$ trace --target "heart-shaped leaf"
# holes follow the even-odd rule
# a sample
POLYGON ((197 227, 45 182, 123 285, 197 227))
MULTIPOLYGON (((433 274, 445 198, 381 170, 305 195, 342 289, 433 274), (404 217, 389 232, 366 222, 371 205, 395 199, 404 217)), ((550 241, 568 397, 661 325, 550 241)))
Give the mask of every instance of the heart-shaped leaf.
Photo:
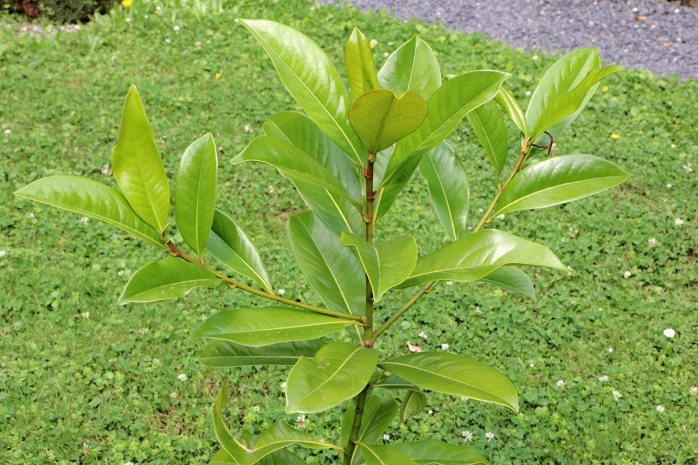
POLYGON ((215 288, 223 281, 201 266, 170 256, 157 262, 152 262, 142 267, 132 275, 125 287, 118 301, 122 305, 134 302, 149 302, 179 298, 187 294, 193 289, 198 287, 215 288))
POLYGON ((293 366, 301 356, 312 357, 326 343, 321 340, 317 339, 308 341, 298 341, 269 345, 261 347, 248 347, 230 341, 218 340, 209 345, 201 355, 199 359, 203 365, 214 367, 233 367, 267 365, 284 365, 293 366))
POLYGON ((400 451, 408 456, 418 465, 430 465, 434 464, 443 465, 488 465, 487 461, 474 447, 462 445, 454 445, 433 439, 421 441, 396 443, 391 446, 400 451))
POLYGON ((378 358, 378 353, 374 350, 343 343, 333 343, 325 346, 318 351, 312 360, 302 356, 290 371, 286 387, 286 413, 316 413, 332 408, 355 396, 364 388, 375 368, 378 358))
POLYGON ((352 33, 345 47, 345 53, 344 57, 347 74, 350 83, 352 100, 353 101, 366 92, 380 88, 378 81, 375 63, 369 40, 366 37, 358 28, 355 28, 352 33))
POLYGON ((515 388, 505 375, 491 367, 471 359, 459 355, 442 352, 424 352, 405 355, 379 364, 381 368, 399 376, 423 389, 476 399, 505 406, 515 411, 519 409, 518 398, 515 388))
POLYGON ((156 231, 139 217, 121 193, 106 185, 86 178, 75 176, 60 175, 47 177, 37 180, 15 192, 15 195, 100 220, 119 228, 151 245, 167 250, 169 250, 156 231))
POLYGON ((354 130, 368 151, 374 154, 385 149, 413 132, 421 125, 429 110, 426 101, 418 94, 414 92, 407 92, 397 95, 387 88, 366 92, 357 99, 348 114, 349 120, 354 130))
POLYGON ((127 95, 123 109, 117 144, 112 151, 112 171, 120 189, 126 199, 140 217, 159 232, 163 232, 166 226, 170 203, 170 193, 167 178, 162 161, 156 147, 154 133, 149 123, 140 97, 135 86, 132 86, 127 95))

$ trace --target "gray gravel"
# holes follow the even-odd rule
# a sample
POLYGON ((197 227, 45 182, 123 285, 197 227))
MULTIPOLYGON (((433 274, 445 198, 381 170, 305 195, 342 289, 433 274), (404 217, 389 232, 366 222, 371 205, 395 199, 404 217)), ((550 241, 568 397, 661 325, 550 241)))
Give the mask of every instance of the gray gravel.
MULTIPOLYGON (((405 19, 417 18, 431 22, 437 20, 452 29, 469 33, 481 31, 497 41, 507 42, 510 46, 530 50, 534 47, 547 53, 565 52, 582 47, 595 46, 606 63, 618 63, 629 68, 648 69, 657 74, 676 75, 681 79, 691 78, 698 81, 698 8, 683 7, 673 3, 659 3, 646 0, 586 0, 479 0, 352 0, 351 3, 363 9, 388 10, 398 18, 405 19)), ((319 0, 320 3, 336 3, 338 0, 319 0)))

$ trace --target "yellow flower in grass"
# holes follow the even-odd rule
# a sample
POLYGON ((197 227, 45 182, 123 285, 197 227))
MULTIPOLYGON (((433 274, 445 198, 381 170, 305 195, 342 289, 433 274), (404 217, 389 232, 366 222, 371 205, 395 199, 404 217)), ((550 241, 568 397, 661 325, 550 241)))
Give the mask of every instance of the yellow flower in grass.
POLYGON ((604 86, 602 89, 602 92, 608 92, 609 88, 608 86, 604 86))
POLYGON ((611 138, 615 140, 618 140, 621 136, 619 134, 613 133, 612 135, 611 133, 611 138))
POLYGON ((133 1, 134 0, 122 0, 121 4, 125 7, 130 7, 132 5, 133 1))
POLYGON ((216 72, 215 74, 215 78, 218 79, 220 79, 221 75, 219 72, 216 72))

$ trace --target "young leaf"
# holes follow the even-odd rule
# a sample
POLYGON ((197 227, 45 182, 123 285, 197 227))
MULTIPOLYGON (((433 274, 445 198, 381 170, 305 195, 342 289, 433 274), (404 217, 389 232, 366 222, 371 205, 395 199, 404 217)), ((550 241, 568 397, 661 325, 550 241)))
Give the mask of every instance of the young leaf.
POLYGON ((176 181, 175 194, 175 208, 177 223, 183 239, 201 260, 203 251, 206 246, 214 216, 216 199, 217 167, 216 147, 212 135, 208 133, 196 141, 187 148, 181 161, 176 181))
POLYGON ((405 355, 379 364, 381 368, 399 376, 423 389, 476 399, 505 406, 515 411, 519 410, 518 398, 515 388, 505 375, 486 365, 471 359, 459 355, 442 352, 424 352, 405 355))
POLYGON ((384 377, 374 384, 373 383, 373 388, 402 391, 400 390, 420 390, 416 386, 397 376, 393 375, 388 376, 384 375, 384 377))
POLYGON ((426 154, 421 160, 419 167, 419 172, 428 183, 430 197, 433 207, 440 222, 451 240, 455 241, 460 237, 465 229, 467 220, 469 203, 469 188, 465 169, 447 142, 443 142, 426 154))
POLYGON ((94 218, 119 228, 151 245, 167 250, 169 250, 156 231, 139 217, 121 193, 106 185, 83 177, 60 175, 39 179, 15 192, 15 195, 94 218))
POLYGON ((325 442, 322 437, 294 429, 279 421, 259 436, 254 443, 254 447, 250 448, 245 442, 241 443, 233 437, 222 418, 221 411, 223 407, 227 402, 227 394, 223 385, 214 408, 214 428, 218 441, 226 452, 233 460, 236 465, 253 465, 274 452, 295 444, 314 449, 323 449, 332 448, 342 451, 342 447, 325 442))
POLYGON ((433 439, 421 441, 396 443, 391 446, 400 451, 408 456, 418 465, 428 465, 432 464, 445 465, 488 465, 487 461, 474 447, 461 445, 454 445, 433 439))
POLYGON ((361 202, 348 193, 344 186, 318 161, 289 143, 279 139, 263 135, 252 140, 244 150, 230 161, 234 164, 252 161, 264 163, 277 168, 282 175, 292 180, 300 180, 317 186, 346 198, 360 211, 362 207, 361 202))
POLYGON ((498 180, 506 163, 508 151, 507 136, 506 128, 496 102, 490 101, 469 113, 467 117, 477 137, 484 149, 489 159, 497 174, 498 180))
POLYGON ((530 279, 525 273, 515 266, 504 266, 494 271, 478 281, 485 283, 492 284, 508 291, 522 293, 530 297, 535 300, 536 296, 534 288, 530 279))
MULTIPOLYGON (((350 250, 340 247, 339 238, 333 235, 315 216, 312 211, 291 216, 288 225, 289 241, 299 267, 313 288, 330 309, 356 315, 363 315, 365 307, 365 277, 360 261, 350 250)), ((358 336, 360 328, 355 327, 358 336)))
POLYGON ((390 55, 378 73, 378 80, 380 87, 392 90, 395 94, 410 91, 418 93, 427 101, 441 85, 441 73, 437 58, 430 46, 419 37, 415 35, 390 55))
POLYGON ((372 286, 375 302, 378 302, 386 291, 397 286, 407 278, 414 267, 417 259, 417 246, 414 237, 401 237, 374 247, 370 245, 363 239, 346 232, 340 237, 340 246, 345 247, 351 246, 356 248, 362 264, 372 286))
POLYGON ((245 346, 258 347, 286 342, 316 339, 349 326, 354 322, 312 312, 291 308, 274 306, 276 307, 267 307, 245 308, 221 311, 211 316, 193 331, 192 338, 210 338, 231 341, 245 346))
POLYGON ((409 278, 398 287, 409 287, 436 280, 449 280, 465 282, 476 281, 483 278, 502 266, 513 265, 543 266, 566 271, 568 270, 553 253, 547 247, 501 231, 492 229, 480 231, 464 237, 432 253, 418 259, 417 263, 409 278))
POLYGON ((123 109, 117 144, 112 151, 112 171, 119 187, 124 196, 135 211, 145 222, 161 233, 165 230, 170 204, 170 193, 167 178, 162 161, 156 147, 154 133, 148 121, 142 102, 135 86, 132 86, 127 95, 123 109))
POLYGON ((526 210, 543 208, 568 202, 592 195, 619 184, 628 179, 629 175, 612 163, 594 156, 577 154, 555 157, 530 165, 518 173, 502 192, 497 204, 497 209, 493 216, 505 213, 526 210))
POLYGON ((261 347, 248 347, 230 341, 218 340, 209 345, 201 355, 199 359, 202 364, 213 367, 233 367, 267 365, 294 365, 301 356, 312 358, 319 349, 326 344, 321 340, 317 339, 308 341, 298 341, 269 345, 261 347))
POLYGON ((286 413, 316 413, 332 408, 357 395, 365 386, 376 366, 378 355, 377 351, 342 343, 333 343, 325 346, 316 353, 315 357, 311 360, 302 356, 290 371, 286 387, 286 413))
MULTIPOLYGON (((357 439, 360 442, 371 445, 375 444, 391 423, 398 412, 398 404, 396 400, 392 399, 385 401, 375 394, 369 397, 364 406, 361 424, 357 439)), ((345 411, 343 417, 340 444, 347 444, 352 429, 355 412, 356 404, 350 404, 345 411)), ((363 463, 363 458, 360 448, 355 448, 352 460, 352 465, 358 465, 363 463)))
POLYGON ((519 103, 511 92, 504 87, 501 87, 498 93, 495 97, 495 101, 503 108, 509 117, 514 123, 522 134, 524 138, 529 136, 529 128, 523 111, 519 103))
POLYGON ((269 293, 273 293, 268 276, 258 252, 249 240, 243 230, 229 217, 216 209, 205 249, 232 270, 254 281, 269 293))
POLYGON ((408 390, 405 395, 400 407, 400 420, 404 423, 411 417, 421 412, 426 407, 426 396, 423 392, 414 390, 408 390))
POLYGON ((378 81, 374 58, 369 41, 363 33, 356 27, 352 33, 345 47, 345 54, 344 59, 351 90, 352 102, 366 92, 380 88, 378 81))
POLYGON ((359 443, 360 448, 367 465, 417 465, 410 457, 391 446, 383 445, 385 446, 368 445, 363 443, 359 443))
POLYGON ((348 122, 347 116, 351 101, 344 84, 336 69, 322 50, 307 36, 290 27, 273 21, 241 19, 238 21, 245 26, 258 41, 269 55, 272 60, 281 80, 288 91, 316 124, 347 154, 361 166, 365 164, 366 154, 348 122))
POLYGON ((119 299, 118 303, 122 305, 134 302, 149 302, 179 298, 187 294, 193 289, 198 287, 213 288, 217 287, 222 281, 206 269, 198 265, 186 262, 178 258, 170 256, 156 262, 152 262, 142 267, 131 276, 119 299))
POLYGON ((351 125, 366 149, 375 155, 416 130, 422 123, 428 112, 427 102, 416 92, 406 92, 398 95, 387 89, 381 89, 368 92, 360 96, 355 102, 348 114, 351 125))

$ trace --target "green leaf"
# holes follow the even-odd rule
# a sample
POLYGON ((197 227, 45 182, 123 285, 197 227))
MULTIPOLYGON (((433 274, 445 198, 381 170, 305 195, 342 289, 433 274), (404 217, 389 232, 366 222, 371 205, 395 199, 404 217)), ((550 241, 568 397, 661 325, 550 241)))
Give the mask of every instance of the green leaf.
POLYGON ((501 87, 499 92, 495 97, 496 102, 503 108, 509 117, 514 123, 522 134, 525 139, 529 134, 529 129, 525 115, 519 103, 511 92, 504 87, 501 87))
MULTIPOLYGON (((256 463, 255 465, 304 465, 307 463, 297 456, 284 449, 281 449, 266 456, 256 463)), ((209 463, 209 465, 238 465, 238 462, 233 459, 224 449, 220 449, 214 456, 209 463)))
POLYGON ((380 379, 377 383, 373 385, 373 388, 383 389, 390 390, 420 390, 415 385, 399 377, 394 375, 386 376, 384 375, 383 379, 380 379))
POLYGON ((254 281, 268 292, 274 294, 267 274, 260 256, 242 229, 236 225, 232 219, 216 209, 213 219, 206 250, 232 270, 254 281))
POLYGON ((422 124, 429 110, 426 102, 417 92, 406 92, 398 95, 387 89, 378 89, 362 94, 355 102, 348 114, 349 120, 354 130, 366 149, 374 154, 383 150, 415 131, 422 124))
POLYGON ((423 389, 444 393, 457 396, 461 396, 505 406, 515 411, 519 409, 518 398, 515 388, 505 375, 486 365, 471 359, 459 355, 442 352, 424 352, 405 355, 379 364, 381 368, 399 376, 423 389))
POLYGON ((470 282, 480 280, 502 266, 509 265, 518 265, 541 266, 568 271, 556 256, 547 247, 501 231, 491 229, 480 231, 462 238, 430 254, 419 258, 410 278, 400 285, 401 288, 419 285, 436 280, 449 280, 465 282, 470 282))
MULTIPOLYGON (((361 181, 356 167, 346 156, 318 127, 310 118, 299 112, 288 111, 276 114, 265 122, 263 128, 266 135, 289 142, 302 151, 314 158, 332 173, 346 189, 352 198, 357 199, 362 197, 361 181)), ((294 184, 299 193, 314 212, 337 237, 343 230, 358 234, 364 232, 365 224, 361 214, 349 200, 314 184, 294 179, 294 184)))
POLYGON ((123 109, 117 144, 112 151, 112 171, 122 193, 137 214, 148 224, 160 232, 165 232, 170 203, 170 193, 167 178, 162 161, 156 147, 154 133, 148 121, 142 102, 135 86, 132 86, 129 91, 123 109))
POLYGON ((360 448, 367 465, 417 465, 410 457, 391 446, 386 446, 368 445, 363 443, 359 443, 360 448))
POLYGON ((409 456, 418 465, 428 465, 432 464, 445 465, 488 465, 487 460, 473 447, 469 446, 448 444, 434 439, 421 441, 396 443, 391 446, 409 456))
POLYGON ((344 54, 345 65, 351 88, 352 102, 366 92, 380 88, 378 81, 375 63, 369 40, 366 37, 358 28, 355 28, 352 33, 345 47, 345 56, 344 54))
MULTIPOLYGON (((288 225, 289 241, 297 263, 312 287, 330 309, 356 315, 363 315, 365 308, 365 277, 360 261, 350 250, 340 247, 339 238, 333 235, 315 216, 312 211, 291 216, 288 225)), ((360 340, 362 331, 356 326, 353 328, 360 340)))
POLYGON ((514 266, 502 266, 478 281, 485 283, 492 284, 508 291, 522 293, 530 297, 535 300, 536 296, 532 282, 526 274, 518 268, 514 266))
POLYGON ((335 67, 321 49, 307 36, 290 27, 273 21, 261 20, 240 19, 239 22, 245 26, 258 41, 269 55, 272 60, 281 80, 288 91, 315 123, 347 154, 360 166, 364 165, 366 154, 348 122, 347 116, 351 101, 345 86, 335 67))
POLYGON ((430 46, 419 37, 415 35, 390 55, 378 73, 378 80, 380 87, 391 90, 396 93, 411 91, 419 93, 426 101, 441 85, 441 73, 437 58, 430 46))
POLYGON ((338 331, 354 323, 349 320, 344 320, 329 316, 296 309, 276 306, 270 307, 245 308, 222 311, 211 316, 191 333, 193 338, 210 338, 231 341, 246 346, 257 347, 286 342, 307 340, 320 338, 332 332, 338 331))
POLYGON ((584 107, 596 90, 598 82, 602 79, 610 75, 623 70, 623 68, 618 66, 611 66, 600 69, 596 69, 589 72, 581 83, 569 91, 561 95, 547 106, 531 130, 531 139, 536 140, 540 137, 547 131, 555 138, 574 120, 584 107))
POLYGON ((443 142, 434 149, 426 154, 421 160, 419 167, 419 172, 428 183, 430 197, 433 207, 440 222, 451 240, 455 241, 461 236, 465 229, 467 220, 469 203, 469 188, 465 169, 447 142, 443 142))
POLYGON ((307 341, 298 341, 269 345, 261 347, 248 347, 229 341, 218 340, 209 345, 203 352, 199 359, 203 365, 214 367, 233 367, 267 365, 284 365, 293 366, 301 356, 312 357, 325 344, 321 339, 307 341))
MULTIPOLYGON (((395 417, 398 412, 398 404, 396 400, 392 399, 385 401, 376 395, 371 395, 365 403, 363 411, 361 424, 357 440, 366 444, 375 444, 395 417)), ((356 405, 355 403, 346 408, 343 418, 340 444, 345 445, 347 444, 353 424, 356 405)), ((359 448, 355 448, 351 464, 358 465, 363 463, 363 457, 359 448)))
POLYGON ((477 137, 484 149, 489 159, 497 174, 498 181, 502 171, 506 163, 508 151, 507 136, 506 128, 496 102, 490 101, 474 110, 467 115, 469 121, 477 137))
POLYGON ((612 163, 594 156, 577 154, 550 158, 528 166, 518 173, 502 192, 497 204, 497 210, 493 215, 525 210, 544 208, 572 201, 592 195, 619 184, 628 179, 629 175, 612 163))
POLYGON ((158 261, 147 264, 134 273, 129 280, 120 297, 118 303, 122 305, 134 302, 150 302, 180 298, 187 294, 193 289, 198 287, 213 288, 217 287, 222 281, 209 271, 198 265, 184 261, 178 258, 170 256, 158 261))
POLYGON ((380 186, 381 192, 374 216, 379 218, 386 214, 392 204, 406 184, 418 165, 422 155, 438 145, 455 129, 466 114, 490 100, 496 95, 501 85, 511 75, 494 71, 474 71, 457 76, 443 84, 428 101, 429 112, 423 124, 414 132, 397 143, 393 150, 380 186))
POLYGON ((196 141, 187 148, 181 161, 176 181, 175 196, 175 208, 178 227, 184 240, 200 259, 206 246, 214 216, 216 200, 217 166, 216 147, 212 135, 209 133, 196 141))
POLYGON ((411 417, 421 412, 425 408, 427 399, 425 394, 423 392, 414 390, 408 390, 405 395, 400 407, 400 420, 404 423, 411 417))
POLYGON ((214 430, 219 442, 228 455, 232 458, 237 465, 252 465, 274 452, 295 444, 314 449, 324 449, 331 448, 342 451, 341 447, 325 442, 322 437, 294 429, 284 423, 278 422, 259 436, 254 443, 253 448, 244 442, 240 442, 233 437, 222 418, 221 410, 227 402, 227 395, 223 386, 216 402, 214 413, 214 430))
POLYGON ((355 396, 364 388, 376 366, 378 358, 377 351, 344 343, 333 343, 325 346, 318 351, 312 360, 302 356, 289 373, 286 389, 286 413, 316 413, 332 408, 355 396))
POLYGON ((350 195, 338 179, 334 177, 330 171, 314 158, 285 141, 267 136, 254 138, 243 151, 230 161, 234 164, 252 161, 264 163, 277 168, 282 175, 290 179, 303 181, 339 195, 349 200, 358 210, 362 210, 362 202, 350 195))
POLYGON ((346 232, 340 238, 340 246, 345 247, 351 246, 356 248, 362 264, 372 286, 374 297, 374 302, 378 302, 386 291, 402 283, 410 274, 415 265, 417 258, 417 246, 414 237, 401 237, 374 247, 370 245, 363 239, 346 232))
POLYGON ((15 192, 15 195, 94 218, 119 228, 151 245, 168 250, 157 232, 140 218, 129 204, 122 194, 107 185, 85 178, 74 176, 60 175, 39 179, 15 192))

